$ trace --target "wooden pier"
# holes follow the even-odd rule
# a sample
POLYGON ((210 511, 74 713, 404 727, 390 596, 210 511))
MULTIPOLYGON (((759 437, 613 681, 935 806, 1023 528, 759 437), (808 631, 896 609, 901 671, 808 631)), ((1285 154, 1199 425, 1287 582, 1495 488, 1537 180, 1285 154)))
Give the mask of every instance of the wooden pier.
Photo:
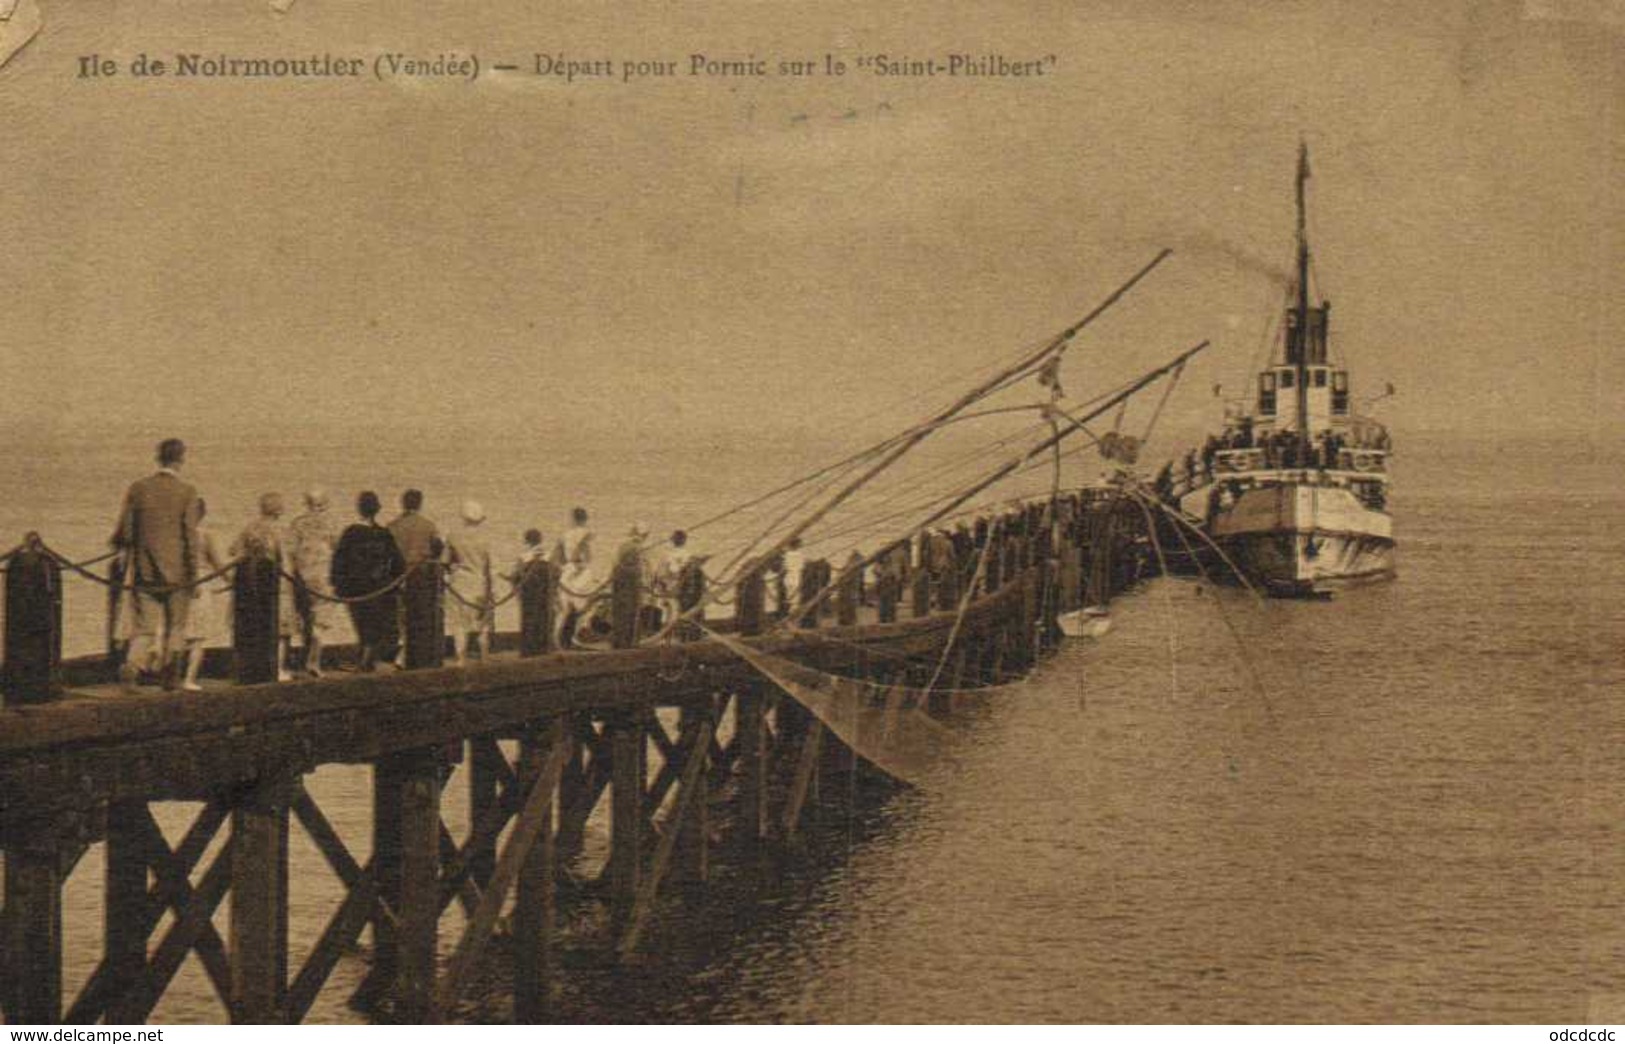
MULTIPOLYGON (((817 785, 821 774, 855 771, 859 760, 818 720, 725 646, 695 630, 640 643, 637 592, 613 594, 612 650, 550 651, 548 582, 521 586, 522 626, 492 656, 463 668, 444 667, 440 628, 408 633, 407 670, 275 682, 275 629, 239 603, 234 649, 214 652, 208 692, 118 690, 111 658, 61 660, 61 587, 72 576, 37 538, 6 561, 5 709, 0 711, 0 836, 6 876, 0 922, 0 1009, 9 1023, 144 1022, 192 953, 235 1022, 301 1022, 340 959, 371 928, 371 966, 355 1000, 378 1020, 424 1022, 449 1018, 498 933, 506 934, 517 1021, 546 1020, 558 970, 560 889, 588 890, 608 905, 606 953, 632 957, 665 903, 703 893, 718 837, 733 850, 793 852, 814 802, 840 801, 849 788, 817 785), (77 997, 63 996, 62 886, 89 845, 105 844, 102 957, 77 997), (318 940, 289 946, 289 840, 296 826, 309 836, 345 889, 318 940), (303 783, 305 775, 330 763, 372 766, 372 847, 365 861, 351 853, 303 783), (607 801, 610 856, 596 881, 564 872, 581 850, 587 819, 607 801), (455 838, 440 814, 451 775, 466 772, 470 797, 468 833, 455 838), (165 840, 151 809, 170 800, 203 803, 178 845, 165 840), (460 905, 465 926, 442 960, 442 916, 460 905), (212 916, 229 902, 229 927, 222 938, 212 916)), ((909 557, 919 564, 863 599, 856 583, 838 583, 827 607, 788 622, 764 617, 763 575, 747 572, 732 594, 733 619, 705 623, 764 651, 828 673, 923 689, 940 672, 943 692, 996 684, 1025 672, 1058 641, 1057 614, 1108 600, 1139 575, 1145 515, 1129 496, 1095 489, 999 514, 978 519, 948 569, 932 569, 925 549, 909 557)), ((932 695, 929 710, 947 715, 949 702, 932 695)), ((409 597, 440 598, 436 583, 409 597)), ((439 620, 431 603, 415 619, 439 620)))

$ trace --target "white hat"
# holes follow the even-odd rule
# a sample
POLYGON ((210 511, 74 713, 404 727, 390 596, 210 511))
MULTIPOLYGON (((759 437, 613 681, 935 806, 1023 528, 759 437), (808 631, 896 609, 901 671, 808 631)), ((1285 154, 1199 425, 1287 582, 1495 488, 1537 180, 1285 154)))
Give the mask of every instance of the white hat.
POLYGON ((461 511, 461 517, 467 523, 473 525, 482 523, 486 517, 482 505, 476 501, 471 499, 464 501, 461 511))

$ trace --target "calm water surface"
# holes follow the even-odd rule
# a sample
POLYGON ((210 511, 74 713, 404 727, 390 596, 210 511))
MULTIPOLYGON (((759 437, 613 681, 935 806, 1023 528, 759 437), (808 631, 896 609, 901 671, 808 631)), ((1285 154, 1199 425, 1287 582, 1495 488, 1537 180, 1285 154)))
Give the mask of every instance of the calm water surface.
MULTIPOLYGON (((1256 604, 1187 580, 1156 581, 1117 603, 1114 629, 1099 643, 1074 645, 967 717, 962 758, 924 789, 900 793, 826 842, 815 874, 751 892, 706 916, 712 933, 646 968, 571 991, 559 1015, 569 1019, 765 1021, 1564 1021, 1625 1018, 1625 712, 1625 532, 1625 498, 1610 476, 1613 448, 1578 459, 1554 445, 1418 440, 1407 447, 1393 505, 1400 539, 1400 580, 1351 591, 1330 602, 1256 604)), ((683 520, 772 481, 776 472, 670 483, 674 498, 654 510, 632 500, 649 469, 595 495, 606 516, 683 520)), ((591 488, 588 475, 507 475, 490 463, 476 492, 516 532, 546 505, 556 515, 591 488)), ((68 892, 70 986, 87 975, 99 948, 99 848, 84 859, 68 892)), ((341 768, 317 773, 312 789, 360 859, 367 849, 367 774, 341 768)), ((319 931, 339 894, 320 859, 295 831, 294 937, 302 947, 319 931)), ((190 964, 155 1016, 170 1020, 217 1019, 221 1010, 200 970, 190 964)), ((218 467, 241 505, 265 482, 293 483, 309 458, 295 447, 284 461, 218 467)), ((135 459, 91 489, 57 493, 56 519, 75 517, 119 492, 135 459)), ((342 1001, 365 965, 344 963, 312 1017, 354 1020, 342 1001)), ((372 481, 389 490, 411 478, 380 454, 372 481)), ((105 537, 101 516, 64 544, 83 548, 105 537)), ((5 530, 38 524, 10 504, 0 510, 5 530)), ((174 806, 164 818, 176 837, 189 810, 174 806)), ((503 1001, 491 997, 471 1017, 500 1017, 503 1001)), ((448 819, 460 830, 460 801, 448 796, 448 819)), ((432 488, 431 505, 461 494, 432 488)), ((94 642, 93 615, 79 624, 94 642)))

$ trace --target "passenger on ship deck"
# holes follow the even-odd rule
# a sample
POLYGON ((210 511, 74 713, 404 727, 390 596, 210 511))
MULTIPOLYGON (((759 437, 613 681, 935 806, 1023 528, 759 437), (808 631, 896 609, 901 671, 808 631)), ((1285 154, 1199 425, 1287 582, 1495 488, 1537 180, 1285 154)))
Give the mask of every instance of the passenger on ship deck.
POLYGON ((307 672, 314 677, 321 677, 321 651, 335 620, 337 606, 332 600, 333 591, 331 581, 332 559, 337 537, 334 524, 328 512, 329 500, 321 489, 312 489, 305 494, 306 512, 295 518, 289 528, 292 572, 296 579, 295 596, 304 626, 309 636, 305 665, 307 672))
POLYGON ((294 624, 297 618, 292 588, 283 575, 285 532, 280 520, 284 512, 284 500, 278 492, 268 492, 261 495, 258 502, 259 516, 247 525, 227 552, 232 559, 255 557, 273 562, 277 572, 278 632, 277 664, 279 682, 292 680, 287 668, 288 650, 294 624))
POLYGON ((359 645, 358 668, 364 672, 375 670, 376 664, 393 662, 398 652, 399 589, 391 586, 405 571, 404 558, 392 533, 376 520, 382 505, 375 492, 365 491, 358 496, 356 508, 360 521, 351 524, 342 533, 333 557, 331 573, 333 588, 340 597, 363 600, 349 603, 348 607, 359 645))

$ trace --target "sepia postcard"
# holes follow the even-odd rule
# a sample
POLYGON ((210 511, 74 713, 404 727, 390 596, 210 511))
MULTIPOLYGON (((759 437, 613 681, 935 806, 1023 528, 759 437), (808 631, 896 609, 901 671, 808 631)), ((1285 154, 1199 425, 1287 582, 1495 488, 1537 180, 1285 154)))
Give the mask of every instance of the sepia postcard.
POLYGON ((0 569, 5 570, 0 678, 0 1015, 8 1025, 133 1024, 1541 1024, 1575 1041, 1625 1017, 1625 369, 1625 2, 1610 0, 948 2, 187 0, 0 0, 0 569))

